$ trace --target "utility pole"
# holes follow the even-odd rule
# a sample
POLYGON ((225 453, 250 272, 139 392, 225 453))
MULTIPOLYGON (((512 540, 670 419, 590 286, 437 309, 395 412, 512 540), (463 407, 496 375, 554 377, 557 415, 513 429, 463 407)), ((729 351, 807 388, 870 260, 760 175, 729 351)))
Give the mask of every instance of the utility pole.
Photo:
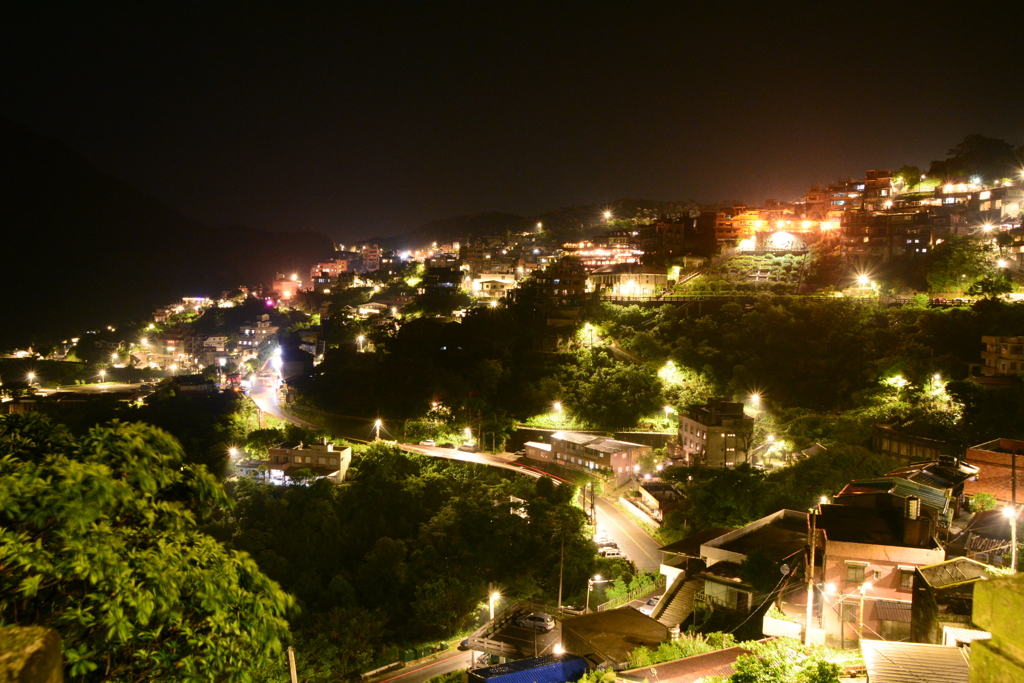
POLYGON ((1016 510, 1017 500, 1017 470, 1016 463, 1017 451, 1015 448, 1011 455, 1012 478, 1011 499, 1011 503, 1016 510))
POLYGON ((291 683, 298 683, 298 681, 295 658, 293 647, 289 646, 287 650, 288 659, 289 663, 290 679, 291 683))
POLYGON ((559 573, 559 584, 558 601, 557 605, 559 616, 561 614, 563 591, 563 581, 564 559, 564 541, 565 535, 563 529, 561 537, 560 562, 559 573))
POLYGON ((813 508, 809 512, 811 519, 811 526, 810 549, 807 576, 807 600, 806 611, 805 634, 804 642, 805 646, 810 646, 810 632, 811 628, 814 602, 814 576, 816 544, 816 514, 813 508))

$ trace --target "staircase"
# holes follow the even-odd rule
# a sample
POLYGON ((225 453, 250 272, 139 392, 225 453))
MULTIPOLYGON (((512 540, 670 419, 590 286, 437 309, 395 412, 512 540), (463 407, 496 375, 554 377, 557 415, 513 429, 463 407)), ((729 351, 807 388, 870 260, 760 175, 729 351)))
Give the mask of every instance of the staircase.
POLYGON ((680 626, 693 612, 694 597, 703 587, 703 580, 695 579, 684 574, 680 574, 665 593, 653 612, 650 616, 669 628, 680 626))

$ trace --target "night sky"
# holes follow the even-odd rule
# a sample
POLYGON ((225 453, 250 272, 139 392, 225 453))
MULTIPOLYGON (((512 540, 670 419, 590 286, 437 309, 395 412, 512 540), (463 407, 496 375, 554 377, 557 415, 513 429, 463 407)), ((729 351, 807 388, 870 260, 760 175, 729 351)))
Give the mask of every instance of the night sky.
POLYGON ((563 206, 608 202, 623 197, 697 201, 797 199, 809 184, 907 164, 926 166, 971 132, 1024 144, 1024 3, 730 3, 376 2, 361 3, 226 4, 222 3, 82 3, 72 10, 48 3, 6 3, 0 14, 0 113, 75 147, 96 164, 183 214, 211 225, 246 225, 277 230, 316 228, 342 241, 401 233, 433 219, 492 210, 528 215, 563 206))

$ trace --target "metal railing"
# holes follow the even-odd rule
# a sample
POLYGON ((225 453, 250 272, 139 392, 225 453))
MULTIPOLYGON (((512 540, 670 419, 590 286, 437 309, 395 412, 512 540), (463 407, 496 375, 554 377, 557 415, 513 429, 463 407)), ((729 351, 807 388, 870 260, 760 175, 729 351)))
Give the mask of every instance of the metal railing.
POLYGON ((659 574, 655 579, 652 585, 632 591, 628 592, 624 595, 601 604, 594 608, 594 611, 599 612, 617 608, 630 602, 658 588, 664 587, 666 583, 666 576, 659 574))

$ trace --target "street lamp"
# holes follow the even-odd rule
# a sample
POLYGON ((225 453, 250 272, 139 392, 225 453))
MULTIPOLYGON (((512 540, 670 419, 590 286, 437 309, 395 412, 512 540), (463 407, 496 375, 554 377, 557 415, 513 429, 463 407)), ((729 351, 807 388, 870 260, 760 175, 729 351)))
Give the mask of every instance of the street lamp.
POLYGON ((562 409, 562 404, 557 401, 553 403, 553 408, 555 413, 561 413, 562 409))
POLYGON ((586 598, 585 613, 589 613, 589 605, 590 595, 594 585, 602 583, 606 583, 612 581, 609 579, 602 579, 601 575, 595 575, 592 579, 588 579, 588 589, 586 598))
POLYGON ((27 375, 28 381, 30 386, 34 381, 35 379, 35 373, 30 371, 27 375))
POLYGON ((1017 522, 1018 512, 1016 508, 1012 506, 1008 506, 1003 509, 1004 516, 1010 520, 1011 538, 1011 571, 1015 573, 1017 570, 1017 522))
POLYGON ((492 622, 495 616, 495 603, 501 596, 499 592, 496 591, 489 594, 489 617, 492 622))
POLYGON ((101 383, 105 381, 105 377, 106 371, 104 370, 100 370, 99 372, 101 383))
POLYGON ((363 346, 365 338, 363 335, 359 335, 358 337, 357 335, 357 342, 359 347, 359 351, 362 352, 363 350, 363 346))
POLYGON ((382 424, 382 420, 378 419, 374 421, 375 433, 375 440, 379 440, 380 436, 380 431, 382 424))

